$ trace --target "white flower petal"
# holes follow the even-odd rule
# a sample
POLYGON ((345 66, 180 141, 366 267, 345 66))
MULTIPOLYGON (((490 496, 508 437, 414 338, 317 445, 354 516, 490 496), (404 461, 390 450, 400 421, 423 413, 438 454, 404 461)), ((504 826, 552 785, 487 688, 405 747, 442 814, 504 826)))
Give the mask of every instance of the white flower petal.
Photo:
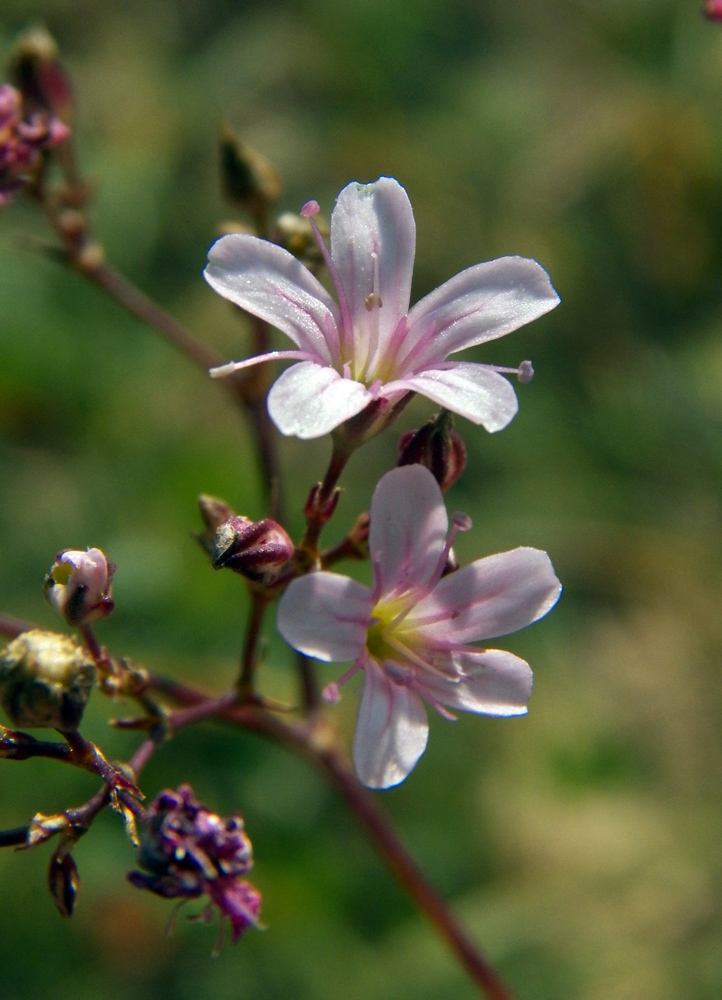
POLYGON ((270 323, 288 336, 303 350, 316 356, 323 363, 331 363, 337 343, 338 313, 336 304, 316 278, 288 251, 269 242, 247 234, 230 234, 219 239, 209 250, 209 262, 203 275, 215 291, 250 313, 270 323))
POLYGON ((424 371, 412 377, 400 380, 404 387, 423 394, 437 403, 477 424, 483 425, 488 432, 496 432, 506 427, 517 412, 518 403, 515 391, 509 381, 490 367, 475 363, 459 362, 446 369, 432 369, 424 371))
POLYGON ((331 216, 330 235, 331 254, 349 302, 357 347, 365 359, 368 351, 375 355, 377 346, 381 351, 399 321, 408 311, 415 247, 415 224, 411 205, 403 187, 393 178, 383 177, 371 184, 350 183, 339 194, 331 216), (360 343, 360 338, 372 337, 372 324, 378 319, 378 344, 360 343), (377 288, 374 284, 375 269, 377 277, 377 288), (375 296, 380 296, 380 308, 375 296), (376 254, 376 268, 372 256, 376 254))
POLYGON ((277 612, 277 629, 290 646, 307 655, 328 662, 344 662, 356 660, 364 647, 372 606, 372 598, 369 590, 347 577, 324 571, 309 574, 293 581, 280 599, 277 612))
POLYGON ((514 550, 481 559, 441 579, 432 593, 415 607, 407 619, 408 626, 418 627, 420 634, 432 641, 453 649, 453 645, 503 635, 519 630, 547 613, 559 598, 561 587, 548 556, 544 551, 521 547, 514 550))
POLYGON ((267 403, 269 414, 280 431, 284 434, 306 439, 322 436, 362 410, 373 398, 364 385, 353 380, 343 378, 332 368, 310 362, 301 362, 292 366, 282 373, 270 390, 267 403))
POLYGON ((426 748, 428 737, 428 724, 426 711, 421 698, 407 687, 396 683, 373 661, 369 660, 364 668, 365 682, 353 741, 353 759, 357 775, 363 784, 373 789, 384 789, 398 784, 409 774, 426 748))
POLYGON ((456 351, 500 337, 532 321, 554 308, 560 301, 545 270, 534 260, 517 256, 510 256, 476 265, 459 273, 418 302, 408 314, 409 330, 399 353, 397 372, 429 367, 456 351))
POLYGON ((373 494, 370 510, 369 547, 375 570, 375 590, 385 596, 399 594, 409 589, 421 588, 429 582, 438 564, 448 532, 448 518, 441 491, 432 474, 422 465, 411 465, 391 470, 382 477, 373 494))
POLYGON ((453 663, 465 675, 457 682, 445 681, 440 677, 427 672, 420 680, 422 695, 450 708, 469 712, 499 716, 508 716, 525 714, 533 683, 532 671, 526 661, 506 651, 489 649, 476 652, 452 652, 453 663))

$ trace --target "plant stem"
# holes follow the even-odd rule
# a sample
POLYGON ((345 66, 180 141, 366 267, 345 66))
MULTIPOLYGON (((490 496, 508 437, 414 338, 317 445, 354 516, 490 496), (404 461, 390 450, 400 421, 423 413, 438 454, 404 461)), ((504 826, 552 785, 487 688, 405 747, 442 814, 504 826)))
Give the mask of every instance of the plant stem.
POLYGON ((241 669, 237 684, 238 696, 243 700, 251 699, 254 692, 254 674, 257 657, 257 648, 263 621, 268 604, 266 599, 254 590, 250 588, 250 604, 249 618, 245 636, 241 665, 241 669))

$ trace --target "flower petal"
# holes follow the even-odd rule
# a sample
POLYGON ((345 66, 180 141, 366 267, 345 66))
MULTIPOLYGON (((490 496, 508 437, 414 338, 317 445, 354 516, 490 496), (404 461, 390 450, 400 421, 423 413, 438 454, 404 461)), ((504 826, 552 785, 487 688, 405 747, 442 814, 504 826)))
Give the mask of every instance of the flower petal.
POLYGON ((292 647, 305 654, 327 662, 344 662, 356 660, 364 646, 372 608, 372 598, 369 590, 346 576, 323 571, 309 574, 293 581, 282 596, 277 610, 277 629, 292 647))
POLYGON ((373 494, 370 510, 369 548, 375 570, 375 593, 387 597, 412 589, 421 589, 429 583, 436 569, 445 544, 448 527, 448 518, 441 491, 432 474, 422 465, 411 465, 391 470, 382 477, 373 494))
POLYGON ((459 682, 445 681, 440 677, 429 673, 419 678, 421 693, 426 697, 450 708, 482 714, 505 716, 525 714, 533 683, 532 671, 526 661, 506 651, 489 649, 476 652, 456 652, 452 653, 454 665, 463 675, 459 682))
POLYGON ((453 651, 454 645, 507 634, 522 628, 546 614, 559 598, 561 587, 546 552, 530 548, 521 547, 514 550, 481 559, 441 579, 431 594, 417 605, 407 617, 408 626, 418 628, 419 634, 436 644, 453 651))
POLYGON ((517 256, 510 256, 476 265, 461 272, 418 302, 408 314, 409 329, 398 357, 396 371, 418 371, 446 358, 449 354, 502 336, 532 321, 554 308, 560 301, 546 271, 534 260, 517 256))
POLYGON ((332 368, 311 362, 301 362, 292 366, 282 373, 270 390, 267 403, 269 414, 280 431, 284 434, 306 439, 322 436, 362 410, 373 398, 364 385, 351 379, 343 378, 332 368))
POLYGON ((332 298, 314 276, 288 251, 269 242, 247 234, 229 234, 215 242, 209 252, 209 262, 203 275, 215 291, 250 313, 272 324, 292 339, 301 349, 318 357, 322 364, 338 360, 338 309, 332 298))
POLYGON ((411 205, 403 187, 394 178, 382 177, 373 184, 350 183, 340 192, 332 213, 330 229, 331 255, 350 305, 358 359, 382 350, 400 319, 408 312, 415 247, 415 224, 411 205), (376 318, 378 322, 378 340, 376 344, 362 343, 362 338, 367 339, 376 318))
MULTIPOLYGON (((483 425, 487 431, 494 432, 505 428, 517 412, 518 403, 515 391, 510 382, 489 366, 466 362, 459 362, 442 369, 429 369, 411 377, 398 381, 406 388, 421 393, 437 403, 477 424, 483 425)), ((400 383, 394 381, 393 387, 400 383)))
POLYGON ((357 775, 363 784, 373 789, 384 789, 398 784, 409 774, 426 748, 428 737, 428 724, 426 711, 421 698, 406 686, 393 682, 376 662, 369 659, 364 668, 365 682, 355 730, 353 746, 353 759, 357 775))

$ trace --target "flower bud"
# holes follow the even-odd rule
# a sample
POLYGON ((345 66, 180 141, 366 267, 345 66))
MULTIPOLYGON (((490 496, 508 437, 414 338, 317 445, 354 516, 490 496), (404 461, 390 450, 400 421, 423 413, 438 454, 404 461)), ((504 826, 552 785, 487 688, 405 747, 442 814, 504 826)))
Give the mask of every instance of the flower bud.
POLYGON ((96 666, 84 651, 71 637, 41 630, 32 630, 19 636, 0 652, 0 703, 13 725, 20 727, 39 727, 72 730, 77 729, 96 679, 96 666))
POLYGON ((80 889, 80 879, 77 867, 67 845, 61 844, 51 858, 48 874, 48 883, 51 895, 58 910, 62 916, 68 918, 72 916, 77 895, 80 889))
POLYGON ((281 197, 282 185, 280 174, 266 158, 243 143, 230 126, 224 124, 220 137, 221 176, 224 196, 235 206, 246 210, 254 217, 265 216, 270 208, 281 197))
POLYGON ((234 511, 224 500, 209 495, 201 494, 198 499, 199 511, 205 527, 205 531, 196 533, 195 537, 208 555, 213 555, 215 532, 222 523, 235 515, 234 511))
POLYGON ((398 466, 421 464, 431 471, 444 493, 458 480, 466 465, 466 450, 462 439, 452 428, 452 419, 448 411, 442 411, 439 415, 429 421, 419 429, 406 432, 399 441, 399 455, 398 466))
POLYGON ((115 606, 109 592, 116 566, 98 548, 92 548, 85 551, 66 550, 59 553, 44 582, 44 594, 49 603, 53 605, 71 626, 83 626, 109 615, 115 606))
POLYGON ((714 21, 722 21, 722 0, 705 0, 702 10, 707 18, 714 21))
POLYGON ((255 523, 242 516, 233 516, 224 521, 216 530, 212 555, 212 561, 215 568, 229 568, 252 580, 263 581, 270 572, 280 567, 290 559, 294 552, 294 545, 285 530, 273 520, 265 519, 255 523))
POLYGON ((8 76, 22 94, 26 108, 32 111, 43 111, 68 118, 72 109, 72 91, 70 81, 58 58, 58 46, 54 39, 43 26, 34 26, 20 36, 11 53, 8 64, 8 76))

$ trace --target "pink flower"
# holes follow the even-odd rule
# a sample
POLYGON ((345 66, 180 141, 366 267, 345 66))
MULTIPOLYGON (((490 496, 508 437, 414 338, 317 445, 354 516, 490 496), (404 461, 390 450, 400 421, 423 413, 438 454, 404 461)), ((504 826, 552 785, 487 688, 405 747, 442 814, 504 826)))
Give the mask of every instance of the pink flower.
MULTIPOLYGON (((336 303, 311 272, 285 249, 253 236, 235 233, 221 238, 212 246, 204 277, 217 292, 252 314, 276 326, 296 344, 297 350, 273 352, 211 370, 216 378, 268 359, 292 359, 298 362, 280 375, 268 394, 268 411, 281 432, 303 438, 319 437, 360 412, 374 399, 381 398, 392 404, 409 391, 420 392, 437 403, 494 432, 508 425, 518 407, 515 391, 498 372, 516 372, 525 381, 532 376, 531 364, 524 361, 518 370, 446 359, 451 354, 502 336, 551 310, 560 301, 545 271, 533 259, 506 257, 465 269, 408 310, 415 248, 415 224, 409 198, 395 179, 383 177, 371 184, 350 183, 339 195, 331 216, 330 254, 311 220, 339 299, 336 303)), ((310 201, 301 213, 311 218, 319 205, 310 201)))
MULTIPOLYGON (((482 559, 442 577, 455 533, 471 526, 466 515, 453 515, 451 534, 441 491, 432 474, 420 465, 394 468, 379 481, 371 501, 369 547, 375 581, 371 590, 344 576, 322 571, 292 581, 279 604, 277 626, 288 644, 307 655, 330 662, 354 661, 340 683, 362 669, 366 675, 353 746, 354 765, 361 781, 371 788, 385 788, 400 783, 412 770, 427 745, 428 727, 424 700, 446 717, 454 718, 449 709, 501 716, 524 714, 531 693, 532 673, 526 662, 506 651, 476 647, 468 643, 517 631, 546 614, 556 602, 562 589, 546 552, 524 547, 482 559)), ((328 701, 339 700, 338 685, 332 683, 323 693, 328 701)))
POLYGON ((45 597, 65 619, 70 624, 76 626, 87 625, 111 614, 115 606, 111 594, 111 586, 116 567, 98 548, 91 548, 85 551, 67 550, 60 552, 45 578, 44 585, 45 597))

